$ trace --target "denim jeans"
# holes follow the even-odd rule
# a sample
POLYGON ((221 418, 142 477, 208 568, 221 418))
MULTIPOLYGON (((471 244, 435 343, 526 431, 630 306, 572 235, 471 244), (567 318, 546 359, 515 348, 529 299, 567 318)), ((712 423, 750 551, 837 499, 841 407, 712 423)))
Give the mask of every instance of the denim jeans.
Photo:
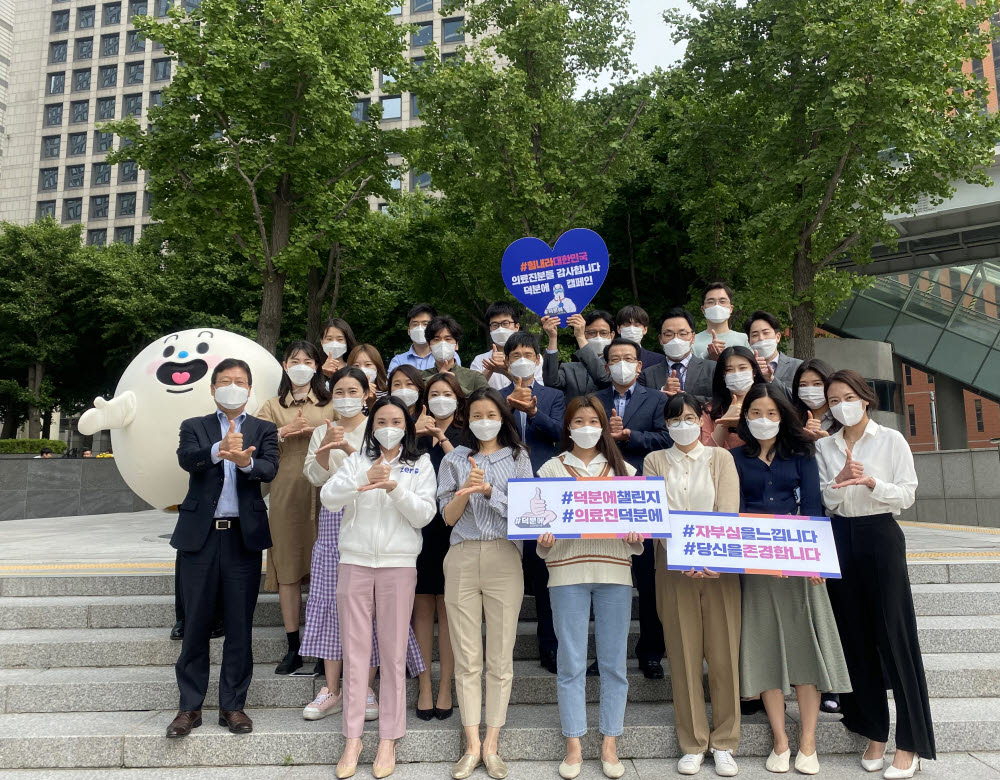
POLYGON ((626 671, 627 640, 631 615, 632 588, 626 585, 612 584, 575 584, 549 587, 555 631, 558 641, 557 659, 558 665, 557 685, 559 710, 563 735, 568 738, 585 736, 587 729, 586 702, 586 673, 590 611, 593 604, 597 657, 600 673, 599 728, 604 736, 622 735, 628 686, 626 671))

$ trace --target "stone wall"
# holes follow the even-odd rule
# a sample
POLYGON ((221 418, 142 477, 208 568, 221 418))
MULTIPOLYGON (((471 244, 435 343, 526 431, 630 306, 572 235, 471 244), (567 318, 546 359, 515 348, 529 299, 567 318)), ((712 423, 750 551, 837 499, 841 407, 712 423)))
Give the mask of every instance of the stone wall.
POLYGON ((996 449, 981 449, 915 453, 914 461, 919 483, 915 505, 901 516, 901 520, 979 526, 1000 527, 1000 456, 996 449))

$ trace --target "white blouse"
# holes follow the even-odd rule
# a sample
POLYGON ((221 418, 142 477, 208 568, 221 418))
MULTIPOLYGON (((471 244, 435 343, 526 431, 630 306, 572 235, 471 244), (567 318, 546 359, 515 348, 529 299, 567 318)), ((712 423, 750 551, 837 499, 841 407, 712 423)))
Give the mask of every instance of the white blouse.
POLYGON ((875 488, 858 485, 835 489, 831 486, 846 463, 846 446, 843 429, 829 437, 818 440, 816 444, 820 483, 824 505, 830 514, 851 517, 890 513, 898 515, 913 504, 918 483, 911 451, 902 433, 869 420, 861 438, 852 446, 852 458, 863 466, 864 474, 875 479, 875 488))
MULTIPOLYGON (((315 428, 310 440, 303 468, 303 474, 313 486, 322 487, 347 459, 347 453, 340 449, 330 449, 329 469, 325 469, 317 462, 315 454, 327 431, 327 423, 315 428)), ((344 438, 356 451, 360 450, 363 444, 366 425, 365 419, 355 429, 345 432, 344 438)))
POLYGON ((668 505, 672 511, 714 511, 715 501, 715 490, 710 469, 712 457, 711 450, 698 441, 689 452, 685 453, 675 445, 664 451, 671 464, 666 477, 666 490, 668 505))

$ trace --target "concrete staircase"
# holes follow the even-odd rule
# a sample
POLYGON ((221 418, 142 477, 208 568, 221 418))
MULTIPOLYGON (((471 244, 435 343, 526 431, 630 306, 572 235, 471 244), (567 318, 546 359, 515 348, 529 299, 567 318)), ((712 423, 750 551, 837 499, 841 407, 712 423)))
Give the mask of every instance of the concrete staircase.
MULTIPOLYGON (((205 725, 183 740, 166 740, 163 735, 178 703, 172 665, 181 646, 167 637, 173 619, 172 575, 0 576, 0 775, 12 769, 224 767, 278 767, 335 763, 342 746, 339 716, 306 723, 300 712, 323 684, 321 679, 275 676, 272 669, 285 650, 276 596, 262 593, 257 611, 254 643, 255 671, 247 705, 256 725, 253 734, 237 738, 216 725, 213 711, 206 713, 205 725)), ((909 565, 940 753, 1000 750, 1000 563, 914 563, 909 565)), ((556 678, 537 665, 533 598, 525 598, 515 648, 515 673, 508 719, 500 749, 505 758, 558 762, 564 753, 556 703, 556 678)), ((622 759, 668 759, 679 754, 674 732, 670 680, 646 681, 631 661, 626 733, 618 742, 622 759)), ((399 762, 452 762, 461 752, 458 713, 450 721, 423 722, 410 715, 407 737, 396 748, 399 762)), ((822 715, 818 736, 821 755, 852 753, 864 745, 839 724, 839 717, 822 715)), ((771 748, 769 728, 762 714, 743 719, 739 756, 766 756, 771 748)), ((586 758, 599 757, 596 705, 599 679, 588 679, 591 732, 584 745, 586 758)), ((794 746, 798 725, 797 705, 788 701, 789 732, 794 746)), ((216 708, 218 667, 214 667, 206 708, 216 708)), ((377 740, 372 732, 361 760, 371 762, 377 740)), ((221 658, 222 640, 213 640, 213 664, 221 658)), ((416 680, 408 683, 411 712, 416 696, 416 680)), ((666 774, 673 774, 672 762, 662 762, 666 774)), ((633 623, 630 647, 638 625, 633 623)))

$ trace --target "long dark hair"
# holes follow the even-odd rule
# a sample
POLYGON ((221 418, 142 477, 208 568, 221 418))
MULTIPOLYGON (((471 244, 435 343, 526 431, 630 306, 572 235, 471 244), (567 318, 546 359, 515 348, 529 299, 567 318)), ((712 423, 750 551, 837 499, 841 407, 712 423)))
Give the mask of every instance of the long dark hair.
POLYGON ((727 359, 736 356, 745 358, 751 365, 755 384, 765 382, 757 362, 755 353, 747 347, 737 345, 728 347, 722 352, 717 361, 713 377, 712 388, 712 398, 710 404, 710 417, 714 422, 724 415, 730 406, 732 393, 727 387, 724 379, 727 359))
POLYGON ((750 431, 747 420, 747 415, 753 402, 763 397, 767 397, 774 401, 780 415, 780 427, 771 451, 777 457, 784 459, 797 455, 813 456, 814 446, 811 437, 806 434, 795 409, 788 400, 785 391, 779 386, 763 382, 751 386, 743 401, 737 431, 738 435, 745 443, 741 449, 746 456, 753 458, 760 455, 761 447, 750 431))
POLYGON ((358 342, 350 325, 343 319, 339 317, 331 317, 323 326, 321 333, 321 339, 331 327, 337 328, 344 334, 346 346, 345 356, 348 354, 357 346, 358 342))
POLYGON ((369 414, 365 429, 363 445, 364 454, 372 461, 376 461, 381 455, 381 446, 374 437, 373 429, 376 412, 387 405, 393 405, 403 411, 405 434, 401 442, 399 461, 411 465, 420 457, 421 453, 416 444, 415 430, 414 423, 405 405, 398 399, 388 396, 383 396, 375 401, 369 414))
POLYGON ((457 403, 456 409, 452 419, 452 425, 457 428, 464 428, 468 421, 468 405, 465 394, 458 381, 452 373, 446 372, 436 374, 425 380, 422 394, 418 402, 421 406, 429 409, 429 395, 432 384, 443 382, 448 385, 456 397, 457 403))
MULTIPOLYGON (((829 378, 833 372, 833 368, 823 360, 814 357, 802 362, 796 370, 791 387, 792 395, 791 403, 799 414, 800 421, 804 424, 808 418, 808 413, 813 412, 799 397, 798 392, 803 374, 807 371, 812 371, 819 375, 824 383, 824 389, 829 378)), ((835 426, 831 431, 836 431, 840 426, 839 422, 835 422, 835 426)))
POLYGON ((364 343, 356 346, 348 352, 346 363, 350 366, 356 358, 362 353, 369 357, 375 365, 376 371, 376 378, 374 382, 375 389, 380 392, 386 392, 386 373, 383 360, 377 349, 371 344, 364 343))
POLYGON ((419 415, 420 407, 420 400, 424 393, 425 380, 424 380, 421 372, 413 366, 408 364, 402 364, 394 368, 388 376, 387 381, 388 394, 392 395, 392 379, 398 373, 402 373, 414 384, 418 394, 417 399, 414 403, 415 413, 419 415))
MULTIPOLYGON (((498 433, 497 440, 500 447, 510 447, 512 451, 512 456, 516 460, 522 452, 527 454, 528 448, 519 436, 513 415, 506 401, 495 388, 488 386, 475 389, 467 398, 467 409, 471 418, 471 407, 474 402, 484 400, 490 401, 498 408, 501 418, 501 427, 498 433)), ((481 443, 475 436, 467 424, 462 437, 462 444, 474 452, 479 453, 481 443)))
POLYGON ((628 473, 625 462, 617 445, 611 437, 607 415, 602 403, 592 394, 572 398, 567 404, 562 427, 561 447, 564 452, 569 452, 574 448, 574 443, 570 436, 570 425, 573 418, 582 407, 588 407, 595 411, 600 421, 602 432, 601 436, 596 445, 596 450, 604 456, 616 475, 625 477, 628 473))
MULTIPOLYGON (((312 342, 301 340, 291 343, 284 353, 283 362, 286 362, 298 352, 302 352, 315 363, 316 370, 310 382, 310 389, 317 399, 319 407, 329 403, 331 399, 331 394, 326 385, 326 379, 319 369, 325 361, 325 355, 312 342)), ((287 398, 291 396, 293 386, 287 372, 283 370, 278 391, 278 402, 282 407, 287 408, 287 398)))

